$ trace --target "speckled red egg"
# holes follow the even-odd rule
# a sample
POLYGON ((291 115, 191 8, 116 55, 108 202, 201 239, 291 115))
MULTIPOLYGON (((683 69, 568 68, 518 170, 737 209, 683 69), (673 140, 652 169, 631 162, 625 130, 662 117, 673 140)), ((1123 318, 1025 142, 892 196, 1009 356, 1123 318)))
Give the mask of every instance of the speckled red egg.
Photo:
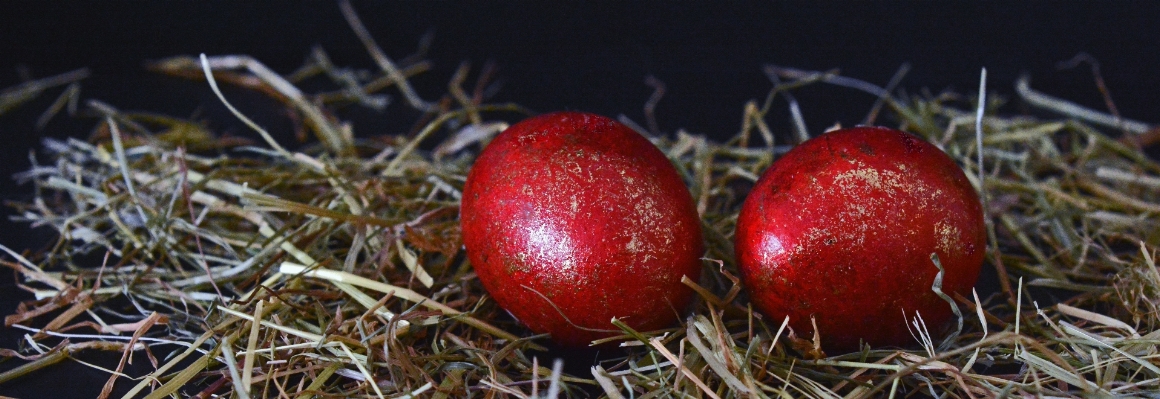
POLYGON ((461 225, 467 254, 482 284, 496 302, 533 331, 550 334, 553 340, 565 346, 576 346, 619 333, 610 322, 614 317, 641 331, 663 328, 677 320, 691 301, 692 291, 680 281, 683 275, 696 281, 700 275, 703 246, 699 218, 690 194, 670 161, 649 141, 624 125, 603 116, 574 112, 559 112, 526 119, 501 133, 483 151, 471 169, 464 187, 461 208, 461 225))
POLYGON ((788 315, 795 332, 809 338, 812 334, 811 316, 815 318, 824 349, 844 351, 856 349, 861 341, 873 346, 904 345, 913 341, 905 321, 919 313, 933 332, 952 317, 951 307, 930 289, 938 271, 930 256, 935 253, 946 270, 942 291, 967 295, 978 278, 985 252, 985 231, 982 208, 976 192, 960 168, 938 148, 908 133, 886 128, 858 127, 827 133, 799 145, 776 161, 761 177, 743 204, 737 226, 734 246, 740 270, 755 307, 778 322, 788 315))

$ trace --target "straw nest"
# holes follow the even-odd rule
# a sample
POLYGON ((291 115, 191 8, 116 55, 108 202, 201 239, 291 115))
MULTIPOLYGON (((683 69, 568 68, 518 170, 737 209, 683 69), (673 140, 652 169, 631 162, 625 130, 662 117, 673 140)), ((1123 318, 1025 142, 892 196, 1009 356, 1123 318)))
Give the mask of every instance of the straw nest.
MULTIPOLYGON (((61 238, 41 252, 20 254, 7 249, 2 264, 16 271, 36 298, 5 319, 6 327, 28 329, 27 339, 1 355, 25 359, 26 365, 0 375, 2 382, 93 350, 162 353, 154 372, 142 377, 112 374, 106 388, 132 386, 126 397, 507 397, 606 396, 612 398, 846 397, 1149 396, 1160 390, 1160 277, 1154 255, 1160 236, 1160 164, 1142 152, 1158 134, 1147 125, 1087 110, 1037 92, 1023 79, 1014 90, 1028 104, 1047 110, 1040 117, 996 115, 1002 100, 950 93, 909 96, 832 73, 767 67, 775 86, 764 99, 745 106, 736 138, 721 144, 682 131, 661 135, 621 117, 653 141, 669 157, 688 183, 705 225, 707 279, 689 284, 699 295, 694 311, 678 326, 660 331, 633 331, 618 322, 625 335, 608 340, 601 359, 566 358, 573 367, 564 372, 545 337, 531 335, 489 300, 463 254, 457 217, 460 190, 475 153, 522 111, 518 106, 487 104, 480 90, 464 90, 466 69, 455 75, 440 102, 428 103, 406 83, 408 76, 425 70, 421 59, 395 63, 373 44, 354 18, 353 23, 380 68, 363 71, 334 67, 319 50, 301 70, 283 77, 247 56, 178 57, 153 64, 157 70, 176 75, 247 88, 280 100, 317 137, 317 146, 288 150, 255 125, 261 146, 219 138, 199 122, 120 111, 94 100, 85 105, 100 115, 93 140, 44 141, 48 157, 18 176, 36 195, 31 202, 15 204, 22 222, 55 229, 61 238), (979 296, 950 298, 959 317, 945 332, 915 319, 912 348, 866 348, 856 353, 822 353, 825 336, 804 337, 752 311, 737 277, 730 243, 739 206, 756 177, 789 147, 774 137, 808 137, 804 129, 775 133, 766 115, 772 106, 813 84, 837 84, 873 93, 881 99, 868 116, 927 138, 958 161, 984 196, 988 212, 988 267, 997 271, 998 287, 979 296), (412 135, 358 140, 328 112, 337 106, 385 106, 381 91, 396 90, 422 115, 412 135), (319 75, 330 79, 334 91, 305 93, 295 83, 319 75), (1067 299, 1053 304, 1036 302, 1047 291, 1067 299)), ((34 84, 37 89, 82 79, 83 73, 34 84)))

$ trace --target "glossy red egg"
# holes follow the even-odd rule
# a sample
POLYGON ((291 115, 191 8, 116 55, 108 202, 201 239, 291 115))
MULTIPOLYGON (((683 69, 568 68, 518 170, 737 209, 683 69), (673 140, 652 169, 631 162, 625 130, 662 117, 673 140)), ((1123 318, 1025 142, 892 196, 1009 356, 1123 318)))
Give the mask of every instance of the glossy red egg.
POLYGON ((858 127, 830 132, 800 144, 778 160, 763 174, 743 204, 736 229, 735 248, 739 269, 755 307, 778 323, 786 316, 799 336, 812 337, 811 317, 815 317, 824 350, 853 351, 862 341, 873 346, 902 345, 914 342, 906 326, 919 312, 932 332, 945 324, 953 314, 949 304, 931 291, 938 269, 930 258, 934 252, 946 270, 941 290, 968 296, 978 277, 985 254, 985 231, 982 208, 975 190, 957 164, 938 148, 908 133, 886 128, 858 127))
POLYGON ((670 161, 651 142, 626 126, 603 116, 573 112, 560 112, 529 118, 500 133, 483 151, 471 169, 464 187, 461 208, 461 227, 467 254, 482 284, 496 302, 533 331, 550 334, 553 341, 568 346, 585 345, 596 339, 621 333, 609 322, 615 317, 637 330, 650 330, 668 327, 682 315, 692 298, 692 291, 680 281, 683 275, 696 281, 700 275, 703 246, 699 218, 690 193, 670 161))

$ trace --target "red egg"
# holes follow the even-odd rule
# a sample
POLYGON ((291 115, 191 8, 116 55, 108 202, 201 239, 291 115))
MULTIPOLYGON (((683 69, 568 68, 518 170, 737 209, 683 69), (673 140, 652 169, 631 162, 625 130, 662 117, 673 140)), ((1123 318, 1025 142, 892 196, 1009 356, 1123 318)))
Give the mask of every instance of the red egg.
POLYGON ((502 132, 484 149, 469 173, 462 195, 461 224, 466 252, 482 284, 496 302, 534 332, 549 333, 555 342, 568 346, 587 345, 590 341, 620 333, 610 322, 615 317, 637 330, 662 329, 677 320, 691 301, 692 291, 680 281, 683 275, 696 281, 700 275, 703 246, 699 218, 690 194, 670 161, 648 140, 622 124, 603 116, 573 112, 559 112, 526 119, 502 132))
POLYGON ((815 318, 824 350, 856 350, 861 341, 873 346, 904 345, 914 341, 906 325, 918 312, 932 332, 952 317, 951 305, 931 291, 938 270, 930 256, 936 253, 945 270, 942 290, 950 295, 957 293, 968 296, 979 275, 985 252, 985 231, 982 208, 978 196, 959 166, 938 148, 908 133, 886 128, 858 127, 827 133, 799 145, 776 161, 761 177, 742 206, 736 230, 735 248, 739 269, 755 307, 778 323, 787 315, 798 336, 812 337, 811 317, 815 318))

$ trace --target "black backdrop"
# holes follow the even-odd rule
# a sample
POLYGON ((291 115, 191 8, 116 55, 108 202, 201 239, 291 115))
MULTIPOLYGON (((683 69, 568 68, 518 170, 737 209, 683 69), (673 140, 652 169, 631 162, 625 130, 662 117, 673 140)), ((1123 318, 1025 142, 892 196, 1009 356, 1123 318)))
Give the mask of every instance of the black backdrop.
MULTIPOLYGON (((642 107, 653 90, 643 82, 650 74, 666 83, 668 91, 656 110, 661 130, 671 132, 679 128, 723 139, 737 131, 744 102, 765 96, 771 85, 760 69, 768 63, 817 70, 840 68, 844 75, 884 84, 904 61, 913 66, 902 87, 914 93, 920 89, 974 91, 981 66, 989 69, 991 94, 1011 97, 1013 81, 1023 72, 1032 75, 1034 88, 1097 108, 1104 105, 1088 67, 1060 70, 1056 65, 1083 52, 1097 59, 1110 92, 1124 116, 1160 123, 1160 80, 1160 5, 1147 2, 1068 2, 1003 4, 968 2, 907 3, 769 2, 723 5, 686 2, 572 2, 552 5, 519 1, 475 3, 441 2, 354 3, 356 8, 382 48, 396 60, 413 52, 423 34, 433 31, 432 70, 415 79, 421 95, 430 100, 439 95, 462 60, 477 67, 494 60, 503 86, 494 100, 517 102, 537 111, 575 109, 644 121, 642 107)), ((116 3, 7 2, 0 13, 0 87, 14 86, 26 76, 39 78, 87 66, 93 75, 81 83, 83 97, 99 99, 124 110, 144 110, 209 119, 212 128, 238 135, 249 133, 219 105, 205 85, 146 73, 142 62, 179 54, 250 54, 283 74, 302 64, 314 44, 325 48, 337 64, 373 68, 372 62, 332 2, 246 3, 202 2, 116 3)), ((28 198, 30 189, 6 177, 29 166, 28 156, 42 137, 86 137, 95 121, 58 118, 40 132, 33 123, 61 90, 56 89, 0 119, 0 199, 28 198)), ((24 397, 95 397, 107 375, 73 363, 1 386, 0 395, 24 397)), ((815 133, 837 121, 849 126, 861 120, 874 98, 847 89, 813 88, 797 93, 809 128, 815 133)), ((414 120, 393 91, 395 104, 382 113, 349 113, 358 135, 404 132, 414 120)), ((10 210, 5 206, 0 223, 0 242, 18 251, 41 246, 53 237, 49 231, 7 222, 10 210)), ((0 312, 7 315, 25 295, 14 287, 12 273, 0 270, 0 312)), ((241 106, 271 131, 288 131, 291 124, 276 113, 262 113, 263 99, 241 106)), ((0 327, 0 347, 14 347, 21 333, 0 327)), ((775 129, 788 130, 788 120, 776 115, 769 120, 775 129)), ((139 358, 134 366, 138 375, 149 366, 139 358)), ((113 367, 116 359, 86 358, 113 367)), ((1016 100, 1006 109, 1019 113, 1024 109, 1016 100)), ((0 371, 16 366, 11 360, 0 364, 0 371)))

